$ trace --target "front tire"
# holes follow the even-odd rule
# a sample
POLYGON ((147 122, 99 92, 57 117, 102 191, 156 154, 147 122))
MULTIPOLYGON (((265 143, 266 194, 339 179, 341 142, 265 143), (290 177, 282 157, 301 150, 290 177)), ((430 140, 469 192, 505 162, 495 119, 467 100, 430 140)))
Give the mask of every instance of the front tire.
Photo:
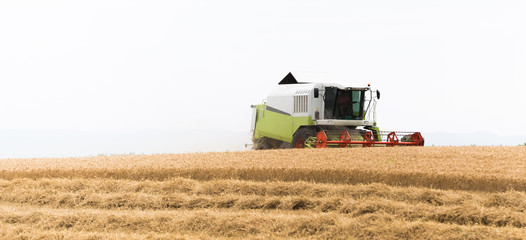
POLYGON ((295 148, 305 148, 305 142, 308 138, 316 136, 316 132, 315 129, 311 128, 300 128, 295 132, 293 136, 292 147, 295 148))

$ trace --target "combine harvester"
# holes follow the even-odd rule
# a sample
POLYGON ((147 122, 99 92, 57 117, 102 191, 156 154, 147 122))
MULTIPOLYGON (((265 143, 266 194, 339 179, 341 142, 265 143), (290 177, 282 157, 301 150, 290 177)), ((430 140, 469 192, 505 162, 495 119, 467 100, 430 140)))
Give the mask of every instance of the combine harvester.
POLYGON ((251 106, 253 110, 251 126, 251 131, 253 143, 253 149, 294 148, 356 147, 361 146, 365 147, 384 146, 390 147, 399 146, 424 146, 424 139, 419 132, 380 131, 376 124, 376 104, 381 92, 371 90, 370 85, 366 87, 351 87, 330 83, 317 83, 313 81, 325 80, 317 78, 313 79, 303 78, 307 80, 315 80, 306 82, 298 82, 298 74, 288 73, 271 92, 265 101, 261 104, 251 106))

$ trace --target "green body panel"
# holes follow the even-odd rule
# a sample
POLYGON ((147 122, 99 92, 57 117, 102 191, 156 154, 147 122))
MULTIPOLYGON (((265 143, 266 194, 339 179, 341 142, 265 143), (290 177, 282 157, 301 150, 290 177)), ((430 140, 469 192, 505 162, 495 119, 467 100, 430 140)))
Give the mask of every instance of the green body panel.
POLYGON ((266 137, 292 143, 293 135, 300 126, 314 125, 314 122, 310 116, 306 117, 293 117, 289 115, 266 110, 266 104, 261 104, 255 106, 257 110, 256 127, 254 132, 254 136, 257 140, 257 138, 266 137))
POLYGON ((382 141, 380 133, 380 131, 379 127, 375 126, 367 126, 363 128, 373 131, 373 135, 376 141, 382 141))

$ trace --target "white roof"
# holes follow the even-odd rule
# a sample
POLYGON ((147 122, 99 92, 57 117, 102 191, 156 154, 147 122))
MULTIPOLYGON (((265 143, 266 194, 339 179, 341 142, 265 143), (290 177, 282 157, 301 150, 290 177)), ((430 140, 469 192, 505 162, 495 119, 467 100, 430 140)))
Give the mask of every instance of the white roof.
POLYGON ((325 83, 332 82, 329 80, 331 80, 330 76, 328 73, 318 72, 291 72, 291 73, 298 82, 313 83, 325 83))
POLYGON ((330 75, 327 73, 305 72, 291 72, 286 75, 284 79, 275 87, 271 93, 271 95, 277 94, 278 95, 302 92, 308 92, 314 88, 335 87, 341 89, 346 89, 350 87, 357 89, 369 89, 369 87, 347 86, 335 83, 331 83, 330 79, 330 75))

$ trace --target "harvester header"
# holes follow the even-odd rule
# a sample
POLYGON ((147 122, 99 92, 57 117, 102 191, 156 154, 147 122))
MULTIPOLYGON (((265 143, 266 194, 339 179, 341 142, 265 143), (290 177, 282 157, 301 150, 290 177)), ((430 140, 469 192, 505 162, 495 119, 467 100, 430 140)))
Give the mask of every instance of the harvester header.
POLYGON ((305 75, 288 73, 269 94, 267 98, 261 104, 253 105, 251 132, 253 136, 253 149, 290 148, 314 147, 318 148, 333 147, 346 147, 361 146, 365 147, 378 146, 424 146, 424 140, 419 132, 380 131, 376 123, 376 104, 380 97, 380 92, 372 90, 370 86, 345 86, 333 83, 325 83, 326 77, 318 75, 305 75), (309 81, 301 82, 297 79, 306 79, 309 81))

